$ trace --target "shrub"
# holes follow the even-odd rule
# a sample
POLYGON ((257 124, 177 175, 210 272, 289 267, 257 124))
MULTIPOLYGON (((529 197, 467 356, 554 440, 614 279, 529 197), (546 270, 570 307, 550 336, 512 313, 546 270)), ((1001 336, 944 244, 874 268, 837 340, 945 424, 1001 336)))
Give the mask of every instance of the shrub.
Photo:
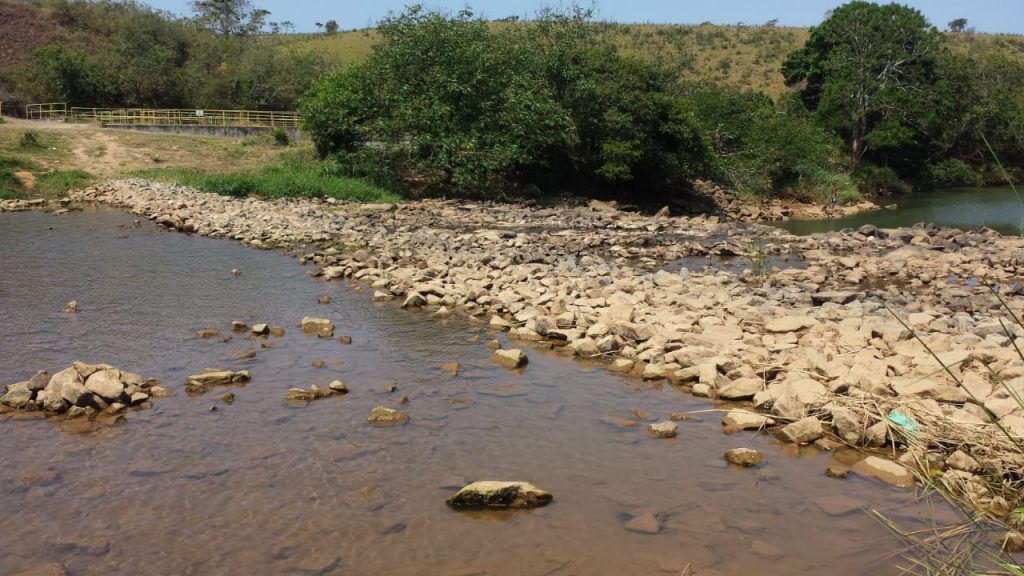
POLYGON ((897 195, 912 192, 912 186, 901 178, 897 172, 891 168, 867 164, 863 164, 851 174, 859 189, 863 194, 897 195))
POLYGON ((34 149, 42 147, 41 139, 38 133, 33 131, 25 131, 22 135, 19 141, 19 147, 25 149, 34 149))
POLYGON ((284 129, 279 127, 272 130, 271 135, 275 145, 284 147, 290 145, 290 139, 288 133, 284 129))
POLYGON ((579 9, 570 14, 547 11, 531 26, 492 28, 465 9, 453 18, 415 7, 383 21, 378 28, 381 40, 367 61, 321 81, 303 98, 300 109, 306 127, 322 157, 333 156, 355 174, 403 184, 406 190, 492 196, 527 183, 606 189, 651 189, 677 186, 687 178, 706 173, 709 151, 689 110, 669 93, 672 75, 651 65, 622 57, 592 34, 585 21, 589 14, 579 9))
POLYGON ((938 187, 967 186, 979 186, 983 184, 983 176, 968 164, 960 159, 952 158, 935 163, 929 167, 929 180, 931 185, 938 187))

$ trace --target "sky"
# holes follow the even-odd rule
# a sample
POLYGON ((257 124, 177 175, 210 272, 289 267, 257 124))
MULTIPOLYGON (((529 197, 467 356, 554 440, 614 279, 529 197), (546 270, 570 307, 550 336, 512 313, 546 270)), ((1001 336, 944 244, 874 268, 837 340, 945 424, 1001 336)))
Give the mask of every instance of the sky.
MULTIPOLYGON (((782 26, 814 26, 823 19, 827 11, 841 4, 843 0, 600 0, 595 4, 598 20, 637 23, 645 22, 698 24, 706 21, 718 24, 761 24, 774 19, 782 26)), ((414 1, 393 0, 325 2, 321 0, 252 0, 255 6, 271 11, 270 21, 292 21, 297 32, 316 32, 315 23, 335 19, 342 30, 370 27, 390 12, 399 12, 414 1)), ((917 7, 937 28, 944 29, 949 21, 958 18, 968 18, 968 24, 979 32, 1024 34, 1024 0, 902 0, 902 4, 917 7)), ((514 16, 529 17, 544 5, 559 6, 559 1, 472 0, 469 4, 476 14, 492 19, 514 16)), ((153 7, 181 15, 190 15, 191 0, 142 0, 153 7)), ((467 5, 466 0, 420 0, 425 7, 456 11, 467 5)), ((585 0, 580 5, 589 5, 585 0)))

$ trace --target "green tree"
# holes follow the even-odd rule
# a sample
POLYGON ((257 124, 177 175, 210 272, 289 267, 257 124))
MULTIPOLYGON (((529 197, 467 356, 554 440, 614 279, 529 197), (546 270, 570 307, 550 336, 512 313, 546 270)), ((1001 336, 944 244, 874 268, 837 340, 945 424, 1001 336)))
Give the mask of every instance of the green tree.
POLYGON ((339 26, 336 20, 331 19, 327 21, 324 25, 324 30, 327 35, 332 35, 338 32, 339 26))
POLYGON ((897 4, 880 5, 858 0, 835 9, 829 18, 813 29, 804 47, 790 55, 782 67, 787 85, 797 88, 808 108, 813 110, 821 123, 841 135, 847 143, 852 165, 856 168, 867 155, 880 164, 904 165, 913 164, 927 145, 927 133, 933 129, 935 108, 936 60, 940 50, 940 34, 917 10, 897 4))
POLYGON ((197 21, 219 34, 225 36, 233 35, 244 36, 257 33, 262 29, 269 11, 254 7, 249 0, 195 0, 192 4, 192 9, 196 14, 197 21))
POLYGON ((965 18, 956 18, 958 19, 951 20, 948 24, 949 30, 952 32, 958 32, 956 33, 964 32, 966 29, 969 21, 965 18))

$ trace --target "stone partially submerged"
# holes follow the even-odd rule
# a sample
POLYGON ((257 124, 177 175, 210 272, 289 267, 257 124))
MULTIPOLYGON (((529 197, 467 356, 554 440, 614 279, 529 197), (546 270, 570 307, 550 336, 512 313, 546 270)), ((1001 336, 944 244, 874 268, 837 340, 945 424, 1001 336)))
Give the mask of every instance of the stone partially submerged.
POLYGON ((501 509, 505 508, 514 509, 530 508, 544 506, 551 502, 554 496, 530 483, 521 481, 480 481, 469 484, 461 489, 453 496, 447 500, 447 504, 454 508, 469 509, 479 509, 486 508, 501 509))
POLYGON ((525 366, 528 362, 527 356, 520 349, 500 349, 494 351, 491 357, 491 360, 508 369, 517 369, 525 366))
POLYGON ((189 376, 186 380, 186 391, 192 394, 201 394, 207 392, 211 386, 223 386, 248 383, 251 379, 251 373, 247 370, 237 371, 237 372, 226 370, 208 369, 197 375, 189 376))

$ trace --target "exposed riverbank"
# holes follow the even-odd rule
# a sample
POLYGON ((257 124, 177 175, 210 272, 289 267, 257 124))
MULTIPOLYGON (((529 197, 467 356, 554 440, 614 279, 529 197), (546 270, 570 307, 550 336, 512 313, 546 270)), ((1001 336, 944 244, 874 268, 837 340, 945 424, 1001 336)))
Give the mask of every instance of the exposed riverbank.
MULTIPOLYGON (((925 448, 900 458, 912 468, 923 462, 943 473, 947 487, 993 515, 1006 516, 1017 504, 1017 473, 1024 461, 1012 446, 990 440, 1000 434, 992 418, 1013 435, 1024 436, 1024 411, 988 373, 982 360, 1014 387, 1023 386, 1024 365, 998 323, 1008 317, 984 283, 995 285, 1017 315, 1024 307, 1020 284, 1024 240, 995 233, 922 228, 879 230, 869 226, 854 232, 798 237, 770 227, 719 222, 714 218, 651 218, 605 209, 534 209, 512 206, 431 201, 394 206, 341 204, 317 200, 240 200, 139 181, 118 181, 71 194, 75 202, 99 202, 132 210, 170 228, 236 240, 261 248, 317 247, 303 256, 323 278, 352 278, 372 287, 376 298, 396 298, 408 305, 465 312, 517 337, 584 358, 610 360, 608 367, 724 400, 747 402, 773 421, 749 420, 786 440, 832 448, 842 443, 891 450, 902 445, 906 428, 884 416, 898 412, 914 421, 925 448), (690 259, 713 257, 760 258, 759 253, 799 260, 799 265, 761 275, 686 267, 690 259), (884 306, 890 306, 945 363, 974 358, 951 368, 965 386, 953 386, 934 358, 884 306), (959 452, 941 442, 951 426, 965 441, 959 452)), ((869 471, 853 470, 906 486, 905 470, 869 471)))

